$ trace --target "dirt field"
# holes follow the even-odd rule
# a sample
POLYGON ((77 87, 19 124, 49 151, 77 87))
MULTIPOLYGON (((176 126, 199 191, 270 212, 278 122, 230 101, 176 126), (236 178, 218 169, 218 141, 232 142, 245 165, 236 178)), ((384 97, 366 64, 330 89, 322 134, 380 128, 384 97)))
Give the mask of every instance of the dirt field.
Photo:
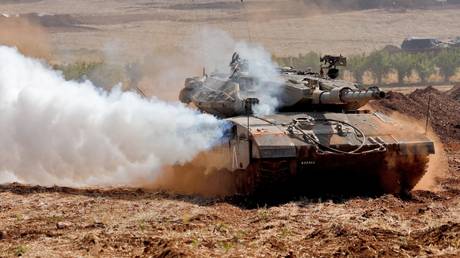
POLYGON ((460 242, 459 191, 458 187, 436 193, 419 191, 414 193, 414 199, 403 201, 393 196, 331 200, 319 200, 301 199, 265 206, 262 202, 260 207, 245 200, 230 200, 208 199, 172 195, 163 193, 148 193, 137 189, 80 190, 55 187, 50 188, 9 185, 0 187, 2 201, 0 249, 3 257, 23 254, 30 257, 133 256, 175 257, 180 255, 191 256, 280 256, 284 257, 319 256, 356 256, 369 257, 384 256, 388 257, 424 255, 441 255, 445 257, 454 257, 459 254, 460 242))
POLYGON ((403 200, 390 195, 373 198, 338 198, 313 199, 298 197, 287 200, 254 200, 238 198, 219 199, 177 195, 159 192, 149 192, 139 189, 76 189, 56 187, 47 188, 13 184, 0 186, 1 203, 0 224, 0 257, 23 255, 28 257, 137 256, 169 257, 186 256, 278 256, 286 257, 319 256, 359 256, 363 257, 428 256, 457 257, 460 253, 460 182, 458 173, 460 166, 460 154, 457 149, 449 152, 450 173, 442 182, 443 190, 437 192, 415 191, 411 200, 403 200))
MULTIPOLYGON (((84 189, 32 186, 16 184, 0 185, 0 257, 22 256, 31 257, 176 257, 180 256, 243 257, 317 257, 343 256, 376 257, 427 256, 460 257, 460 123, 458 113, 460 103, 446 93, 420 90, 410 95, 394 93, 391 98, 376 104, 374 108, 386 112, 397 111, 424 120, 415 115, 426 107, 413 104, 426 99, 428 94, 434 94, 433 127, 445 143, 448 169, 439 181, 437 191, 414 191, 412 198, 404 200, 392 195, 350 198, 341 196, 314 198, 295 196, 289 199, 265 200, 238 197, 224 198, 207 198, 131 188, 98 188, 84 189)), ((113 0, 97 1, 22 0, 18 1, 0 1, 0 12, 7 16, 23 14, 45 27, 49 34, 54 56, 60 63, 93 57, 115 49, 120 60, 137 59, 186 46, 196 32, 209 27, 220 28, 239 39, 260 43, 275 55, 293 55, 310 51, 347 54, 368 51, 390 44, 399 45, 404 37, 415 35, 445 38, 460 36, 458 25, 460 21, 459 9, 411 10, 402 13, 379 10, 344 12, 317 11, 315 7, 302 5, 299 1, 267 0, 245 1, 244 6, 238 1, 168 1, 164 0, 144 1, 113 0)), ((402 93, 410 93, 413 89, 403 88, 402 93)))
POLYGON ((359 197, 349 198, 342 196, 318 198, 295 196, 288 199, 272 199, 266 200, 243 197, 208 198, 129 188, 78 189, 61 187, 45 187, 14 184, 0 185, 0 257, 18 256, 39 257, 80 257, 149 256, 158 257, 203 256, 311 257, 344 256, 376 257, 423 256, 458 257, 460 253, 460 163, 459 118, 457 113, 460 103, 454 99, 458 89, 442 92, 430 88, 423 90, 417 90, 410 94, 391 93, 389 98, 373 104, 373 108, 386 112, 397 111, 423 120, 420 110, 427 108, 416 103, 425 103, 419 100, 432 95, 433 119, 431 125, 445 146, 448 169, 438 181, 436 191, 414 191, 411 198, 403 199, 390 195, 374 197, 359 197))

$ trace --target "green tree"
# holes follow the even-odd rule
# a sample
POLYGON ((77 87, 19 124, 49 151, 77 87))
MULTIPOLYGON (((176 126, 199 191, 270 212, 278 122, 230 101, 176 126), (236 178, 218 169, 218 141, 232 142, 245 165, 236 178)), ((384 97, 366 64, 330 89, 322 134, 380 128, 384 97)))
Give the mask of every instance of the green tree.
POLYGON ((414 67, 422 83, 426 83, 427 82, 429 77, 435 72, 435 66, 434 61, 432 56, 425 53, 420 53, 416 55, 415 60, 416 61, 414 67))
POLYGON ((367 61, 369 69, 372 74, 378 85, 381 85, 384 77, 388 74, 391 69, 390 62, 390 56, 388 52, 384 51, 374 51, 368 56, 367 61))
POLYGON ((393 54, 390 57, 390 64, 391 68, 395 70, 397 73, 398 79, 398 83, 400 84, 404 84, 404 78, 409 77, 413 69, 415 64, 415 60, 414 55, 402 52, 397 53, 393 54))
POLYGON ((354 55, 349 58, 347 64, 347 70, 350 71, 353 77, 358 83, 362 84, 363 82, 363 77, 367 69, 367 59, 364 53, 359 55, 354 55))
POLYGON ((456 74, 457 70, 460 65, 460 51, 457 49, 447 49, 443 50, 438 54, 434 60, 435 64, 439 69, 440 73, 442 74, 444 78, 444 82, 449 82, 449 78, 454 75, 456 74))

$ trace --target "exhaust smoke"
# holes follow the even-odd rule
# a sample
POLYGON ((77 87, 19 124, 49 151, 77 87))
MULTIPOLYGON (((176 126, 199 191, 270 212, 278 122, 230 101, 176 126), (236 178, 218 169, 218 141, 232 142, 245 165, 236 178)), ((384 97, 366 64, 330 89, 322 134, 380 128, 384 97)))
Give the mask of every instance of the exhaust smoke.
POLYGON ((278 66, 272 61, 270 53, 260 46, 255 45, 251 45, 241 42, 236 45, 236 51, 240 53, 241 57, 247 60, 248 64, 248 74, 258 80, 255 89, 254 96, 260 100, 259 104, 254 106, 254 111, 256 115, 268 115, 273 113, 279 105, 279 97, 282 92, 282 80, 277 69, 278 66))
POLYGON ((246 61, 248 76, 256 79, 256 84, 251 89, 250 97, 254 97, 260 100, 259 104, 254 106, 254 112, 258 115, 268 115, 274 112, 279 104, 279 99, 282 93, 282 80, 279 73, 277 64, 273 61, 270 53, 260 45, 243 41, 238 41, 226 32, 215 28, 208 27, 197 32, 188 48, 184 49, 184 52, 190 53, 186 59, 197 60, 193 62, 203 64, 207 71, 225 74, 231 74, 229 63, 233 53, 237 52, 241 58, 246 61))
POLYGON ((193 159, 196 154, 209 149, 221 140, 226 124, 212 116, 199 113, 178 103, 164 102, 155 98, 144 99, 134 92, 122 92, 120 85, 108 91, 96 87, 90 81, 78 82, 64 80, 62 75, 39 61, 23 56, 14 48, 0 46, 0 146, 0 183, 15 181, 33 184, 51 185, 55 184, 71 186, 106 185, 125 185, 132 182, 146 181, 155 179, 160 168, 164 166, 184 163, 193 159))

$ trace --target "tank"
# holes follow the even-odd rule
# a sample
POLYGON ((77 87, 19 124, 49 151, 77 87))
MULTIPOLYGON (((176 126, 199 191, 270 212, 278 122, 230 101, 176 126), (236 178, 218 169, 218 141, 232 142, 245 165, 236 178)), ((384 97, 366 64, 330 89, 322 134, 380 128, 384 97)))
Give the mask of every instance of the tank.
POLYGON ((346 66, 346 58, 342 56, 325 56, 321 58, 320 72, 303 71, 290 67, 278 67, 279 81, 263 81, 247 73, 247 62, 236 53, 232 56, 229 74, 215 73, 187 79, 179 97, 183 103, 192 104, 200 110, 228 120, 230 126, 224 143, 215 150, 223 155, 226 161, 224 170, 232 175, 236 191, 241 194, 274 194, 298 192, 316 194, 330 193, 339 194, 379 194, 383 193, 408 194, 425 173, 429 155, 435 152, 434 143, 424 135, 408 130, 386 115, 368 110, 364 106, 370 101, 385 98, 385 93, 377 87, 365 88, 358 84, 339 79, 339 67, 346 66), (260 87, 268 89, 278 87, 276 111, 269 114, 258 114, 255 110, 263 100, 260 96, 260 87))

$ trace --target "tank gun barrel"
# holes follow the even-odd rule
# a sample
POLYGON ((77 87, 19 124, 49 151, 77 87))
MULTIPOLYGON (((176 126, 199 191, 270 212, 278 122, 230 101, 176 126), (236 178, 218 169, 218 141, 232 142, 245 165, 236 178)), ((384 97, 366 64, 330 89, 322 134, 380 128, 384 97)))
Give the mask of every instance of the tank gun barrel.
POLYGON ((367 102, 371 100, 384 98, 387 95, 377 87, 371 87, 366 90, 354 90, 350 88, 344 87, 342 88, 334 88, 329 91, 320 91, 317 95, 317 99, 316 97, 317 104, 345 104, 359 102, 367 102))
POLYGON ((350 102, 356 102, 382 99, 386 96, 385 92, 381 91, 378 87, 373 87, 366 90, 360 90, 356 91, 350 90, 343 92, 341 97, 342 101, 347 103, 350 102))

